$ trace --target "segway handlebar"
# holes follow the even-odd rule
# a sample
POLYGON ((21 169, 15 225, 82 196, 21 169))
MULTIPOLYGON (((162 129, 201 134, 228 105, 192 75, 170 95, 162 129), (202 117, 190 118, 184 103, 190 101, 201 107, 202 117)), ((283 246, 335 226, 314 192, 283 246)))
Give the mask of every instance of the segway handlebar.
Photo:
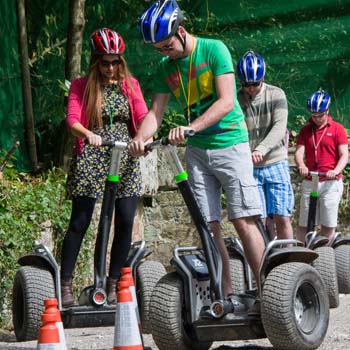
MULTIPOLYGON (((119 150, 123 150, 127 148, 128 147, 128 143, 124 142, 115 141, 107 140, 103 140, 101 146, 104 146, 111 147, 115 148, 119 150)), ((90 145, 89 141, 86 138, 85 143, 86 145, 90 145)))
POLYGON ((314 171, 309 171, 308 174, 308 176, 312 176, 310 177, 316 176, 321 177, 325 177, 328 175, 325 173, 314 171))
POLYGON ((127 148, 128 144, 129 143, 116 141, 103 140, 102 142, 102 146, 107 146, 116 148, 120 150, 123 150, 127 148))
MULTIPOLYGON (((145 145, 145 152, 147 152, 151 151, 156 148, 158 148, 162 146, 165 146, 170 144, 169 138, 167 137, 162 137, 162 138, 153 142, 149 143, 145 145)), ((192 130, 185 130, 184 134, 185 138, 194 136, 195 134, 196 133, 192 130)))

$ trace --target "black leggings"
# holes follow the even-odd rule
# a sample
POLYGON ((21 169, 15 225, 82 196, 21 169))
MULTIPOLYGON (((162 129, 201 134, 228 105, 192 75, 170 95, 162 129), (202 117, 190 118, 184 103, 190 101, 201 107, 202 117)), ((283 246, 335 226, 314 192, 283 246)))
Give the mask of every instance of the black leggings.
MULTIPOLYGON (((68 229, 64 238, 61 255, 61 278, 67 282, 72 278, 73 272, 79 252, 82 241, 90 224, 96 200, 97 199, 86 197, 78 197, 73 199, 71 217, 68 229)), ((138 196, 119 199, 115 200, 115 229, 111 252, 111 258, 109 272, 109 277, 118 279, 120 275, 120 270, 125 264, 130 248, 132 240, 132 229, 138 201, 138 196)))

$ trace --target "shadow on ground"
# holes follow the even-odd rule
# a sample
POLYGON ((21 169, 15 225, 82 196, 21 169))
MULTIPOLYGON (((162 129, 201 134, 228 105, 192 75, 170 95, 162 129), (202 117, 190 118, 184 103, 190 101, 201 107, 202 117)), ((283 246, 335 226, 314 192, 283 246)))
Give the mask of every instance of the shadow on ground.
POLYGON ((232 346, 222 345, 213 349, 214 350, 273 350, 273 347, 271 346, 262 346, 251 344, 247 345, 241 346, 232 346))
POLYGON ((7 342, 11 343, 12 342, 16 342, 16 339, 14 334, 8 331, 0 329, 0 342, 7 342))

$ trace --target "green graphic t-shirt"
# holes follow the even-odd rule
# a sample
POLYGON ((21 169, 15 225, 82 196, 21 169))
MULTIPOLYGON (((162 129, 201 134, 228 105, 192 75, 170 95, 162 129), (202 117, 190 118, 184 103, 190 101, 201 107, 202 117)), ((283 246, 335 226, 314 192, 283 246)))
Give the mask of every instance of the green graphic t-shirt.
MULTIPOLYGON (((232 59, 228 49, 221 41, 210 39, 196 38, 196 46, 192 56, 192 64, 190 70, 190 56, 177 60, 173 60, 168 57, 163 58, 158 68, 154 82, 154 93, 172 93, 183 108, 186 116, 190 123, 198 117, 210 107, 217 99, 215 80, 215 76, 234 72, 232 59), (189 95, 190 115, 187 115, 187 101, 189 95), (188 81, 189 71, 191 71, 190 83, 188 86, 188 81)), ((248 141, 248 135, 243 113, 237 99, 236 86, 233 92, 234 96, 234 109, 227 114, 217 123, 206 129, 199 132, 193 137, 188 140, 188 144, 205 149, 213 149, 222 148, 248 141)))

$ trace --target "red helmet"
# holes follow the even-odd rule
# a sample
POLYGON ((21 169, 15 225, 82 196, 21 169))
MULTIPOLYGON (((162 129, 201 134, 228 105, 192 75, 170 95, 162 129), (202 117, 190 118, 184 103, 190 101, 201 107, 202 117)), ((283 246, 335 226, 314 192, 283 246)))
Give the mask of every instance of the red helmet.
POLYGON ((125 46, 124 41, 120 34, 110 29, 106 28, 101 29, 97 30, 92 34, 90 39, 91 41, 91 48, 93 53, 100 54, 123 54, 125 50, 125 46))

